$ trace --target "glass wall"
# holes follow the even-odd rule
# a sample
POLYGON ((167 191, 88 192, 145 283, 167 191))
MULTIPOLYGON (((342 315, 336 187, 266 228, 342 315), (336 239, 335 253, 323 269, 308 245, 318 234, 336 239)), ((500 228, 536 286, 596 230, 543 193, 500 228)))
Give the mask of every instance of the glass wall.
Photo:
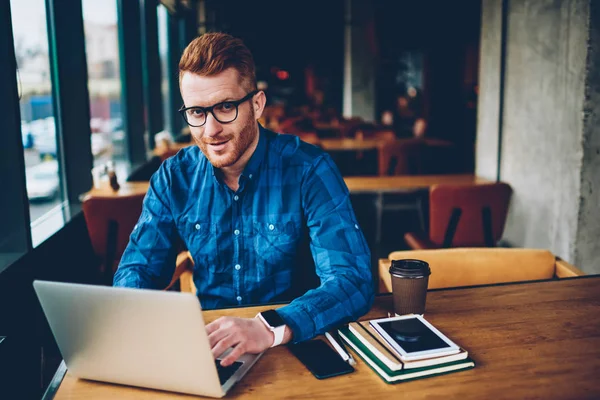
POLYGON ((30 207, 31 223, 32 227, 40 223, 50 211, 60 205, 63 197, 57 159, 58 151, 50 69, 45 0, 11 0, 11 12, 15 51, 18 71, 17 78, 19 88, 22 137, 26 170, 26 184, 30 207))
POLYGON ((164 130, 168 131, 171 126, 171 119, 169 87, 169 73, 168 34, 168 12, 167 7, 161 4, 157 7, 158 19, 158 29, 159 51, 161 70, 161 88, 163 107, 163 121, 164 130))
POLYGON ((117 5, 116 0, 82 0, 88 75, 88 88, 90 96, 90 109, 91 143, 94 160, 94 167, 105 165, 110 161, 114 163, 118 176, 123 178, 127 175, 129 167, 121 106, 121 92, 122 88, 119 64, 119 53, 117 15, 117 5))

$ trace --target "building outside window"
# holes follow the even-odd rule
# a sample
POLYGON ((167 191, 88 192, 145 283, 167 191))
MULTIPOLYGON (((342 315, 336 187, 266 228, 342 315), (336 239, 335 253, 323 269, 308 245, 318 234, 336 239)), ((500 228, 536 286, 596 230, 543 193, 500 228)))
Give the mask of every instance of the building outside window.
MULTIPOLYGON (((26 185, 30 208, 30 219, 34 236, 36 231, 34 228, 53 215, 64 220, 63 214, 50 212, 61 205, 63 198, 61 178, 58 167, 58 151, 49 56, 45 0, 11 0, 11 14, 16 58, 18 71, 17 78, 20 100, 21 126, 26 172, 26 185)), ((40 237, 47 237, 48 233, 37 232, 40 237)), ((33 244, 36 245, 40 242, 34 237, 33 244)))
POLYGON ((125 180, 129 170, 129 164, 121 104, 121 92, 122 88, 119 64, 119 53, 117 15, 117 5, 116 0, 99 1, 95 0, 82 0, 88 75, 88 88, 90 96, 90 107, 91 145, 94 158, 94 167, 100 167, 110 162, 114 164, 119 180, 125 180))

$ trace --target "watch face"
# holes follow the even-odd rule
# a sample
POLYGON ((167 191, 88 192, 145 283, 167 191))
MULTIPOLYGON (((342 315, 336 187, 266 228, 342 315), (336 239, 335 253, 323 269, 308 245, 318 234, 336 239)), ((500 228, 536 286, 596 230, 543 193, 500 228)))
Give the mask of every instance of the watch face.
POLYGON ((285 322, 275 310, 270 310, 261 312, 262 316, 268 324, 272 327, 277 327, 283 325, 285 325, 285 322))

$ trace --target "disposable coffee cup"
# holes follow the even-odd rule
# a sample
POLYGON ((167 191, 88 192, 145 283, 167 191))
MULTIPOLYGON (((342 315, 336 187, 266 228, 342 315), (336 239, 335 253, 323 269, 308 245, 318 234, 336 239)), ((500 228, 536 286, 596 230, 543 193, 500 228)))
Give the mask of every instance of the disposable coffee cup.
POLYGON ((398 316, 410 314, 418 314, 423 315, 425 311, 426 299, 429 276, 431 273, 429 265, 426 261, 412 259, 392 260, 389 271, 391 275, 394 313, 398 316))

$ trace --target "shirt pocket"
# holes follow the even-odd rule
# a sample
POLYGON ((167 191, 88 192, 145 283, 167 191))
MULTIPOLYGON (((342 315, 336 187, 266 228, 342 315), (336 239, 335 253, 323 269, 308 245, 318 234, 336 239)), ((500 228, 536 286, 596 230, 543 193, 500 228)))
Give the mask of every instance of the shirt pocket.
POLYGON ((296 256, 300 233, 299 227, 292 221, 283 222, 273 221, 256 221, 254 224, 254 245, 258 263, 265 266, 267 275, 271 274, 282 269, 288 269, 292 267, 296 256))
POLYGON ((205 269, 213 269, 219 267, 219 255, 217 237, 217 228, 216 224, 198 220, 185 218, 180 224, 180 232, 185 243, 193 258, 196 269, 200 268, 205 269))

